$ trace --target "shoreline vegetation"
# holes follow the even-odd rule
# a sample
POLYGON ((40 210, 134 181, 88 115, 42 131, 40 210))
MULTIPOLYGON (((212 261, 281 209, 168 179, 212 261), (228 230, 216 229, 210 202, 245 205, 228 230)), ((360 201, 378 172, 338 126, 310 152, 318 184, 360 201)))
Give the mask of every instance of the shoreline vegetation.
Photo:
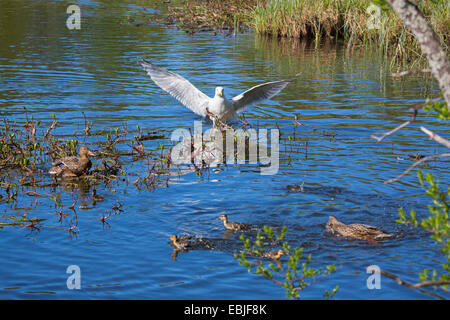
MULTIPOLYGON (((166 19, 169 24, 173 24, 191 34, 204 31, 235 33, 253 29, 257 34, 266 35, 273 38, 289 38, 310 41, 317 47, 326 42, 334 42, 338 44, 343 44, 347 47, 365 47, 378 48, 383 55, 388 55, 392 57, 391 63, 408 63, 420 61, 425 61, 417 41, 412 33, 406 28, 401 20, 386 2, 378 0, 374 1, 366 0, 249 0, 245 1, 233 0, 195 0, 184 2, 177 6, 169 4, 166 19)), ((416 0, 418 7, 430 23, 438 35, 445 50, 449 53, 450 41, 450 6, 446 0, 436 0, 432 1, 416 0)))

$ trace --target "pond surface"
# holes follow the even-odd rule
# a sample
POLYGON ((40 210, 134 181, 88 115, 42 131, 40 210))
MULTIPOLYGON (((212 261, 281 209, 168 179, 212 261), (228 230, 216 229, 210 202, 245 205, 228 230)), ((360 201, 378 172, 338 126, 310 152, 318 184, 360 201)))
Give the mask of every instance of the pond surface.
MULTIPOLYGON (((246 222, 259 229, 266 225, 278 230, 287 226, 286 240, 293 246, 301 246, 311 254, 314 268, 335 263, 338 272, 300 292, 303 299, 321 299, 324 292, 339 285, 336 299, 426 299, 434 297, 396 284, 393 280, 382 277, 380 290, 369 290, 366 285, 368 265, 376 265, 412 283, 418 282, 418 273, 446 261, 426 232, 397 224, 398 208, 415 209, 419 216, 426 215, 429 200, 418 186, 415 171, 396 183, 387 185, 382 182, 398 175, 415 161, 407 155, 445 152, 443 148, 426 138, 418 128, 421 124, 449 139, 448 126, 436 122, 434 117, 423 115, 412 125, 378 143, 370 136, 390 130, 409 118, 412 105, 439 94, 437 83, 428 76, 412 76, 397 80, 390 76, 386 59, 374 53, 324 45, 317 50, 303 43, 270 40, 251 33, 232 35, 209 32, 192 34, 157 23, 144 23, 152 10, 129 4, 125 1, 78 1, 82 15, 81 30, 67 30, 67 1, 32 1, 2 0, 0 14, 0 116, 21 124, 31 115, 40 121, 41 134, 51 125, 53 113, 60 124, 52 132, 57 137, 70 138, 84 129, 85 119, 93 124, 90 136, 76 135, 78 139, 95 149, 105 132, 127 126, 130 135, 116 146, 121 151, 131 151, 131 140, 138 131, 156 133, 160 138, 143 141, 145 148, 159 153, 161 144, 172 147, 171 134, 176 129, 194 129, 194 121, 202 120, 154 84, 137 62, 143 57, 182 75, 211 97, 217 84, 223 86, 228 96, 233 96, 257 84, 287 78, 301 72, 300 76, 276 97, 245 111, 245 118, 255 129, 280 129, 280 165, 275 175, 261 175, 260 164, 228 164, 220 166, 220 170, 207 169, 198 174, 193 170, 181 175, 173 175, 151 188, 137 188, 132 181, 148 172, 148 162, 124 156, 120 158, 125 174, 122 179, 94 186, 104 201, 94 202, 91 197, 92 186, 45 188, 36 190, 49 195, 61 194, 61 202, 69 207, 76 200, 75 212, 63 209, 69 215, 60 221, 52 201, 25 195, 25 186, 15 202, 0 202, 1 222, 25 215, 43 219, 38 230, 16 226, 6 226, 0 229, 0 299, 285 299, 284 289, 239 265, 232 255, 242 249, 239 233, 226 233, 218 216, 224 212, 234 221, 246 222), (326 233, 325 227, 330 214, 347 223, 364 223, 378 226, 396 236, 392 239, 377 244, 342 239, 326 233), (216 244, 214 250, 200 249, 181 252, 174 258, 168 238, 172 234, 189 234, 207 238, 216 244), (70 264, 81 269, 81 290, 69 290, 66 284, 70 264), (99 219, 119 203, 122 211, 112 215, 103 224, 99 219), (77 232, 73 234, 66 230, 76 224, 77 232)), ((436 160, 423 169, 445 182, 450 176, 448 162, 436 160)), ((38 174, 44 181, 52 182, 47 173, 50 163, 38 174)), ((211 122, 203 120, 203 131, 211 127, 211 122)), ((141 2, 148 7, 153 3, 141 2)))

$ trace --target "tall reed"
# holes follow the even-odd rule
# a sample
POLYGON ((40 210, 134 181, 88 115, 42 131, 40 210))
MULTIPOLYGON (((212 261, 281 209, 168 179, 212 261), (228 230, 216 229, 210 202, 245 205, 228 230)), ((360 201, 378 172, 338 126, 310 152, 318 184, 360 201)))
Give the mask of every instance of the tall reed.
MULTIPOLYGON (((289 37, 314 40, 316 44, 326 38, 337 40, 344 40, 347 45, 378 46, 385 53, 391 53, 396 58, 412 60, 420 57, 420 48, 414 37, 404 26, 401 20, 389 6, 379 6, 374 4, 369 0, 268 0, 259 2, 253 12, 253 25, 256 32, 277 37, 289 37)), ((445 47, 449 48, 450 26, 450 2, 443 0, 428 1, 418 0, 419 9, 423 12, 441 38, 445 47)))

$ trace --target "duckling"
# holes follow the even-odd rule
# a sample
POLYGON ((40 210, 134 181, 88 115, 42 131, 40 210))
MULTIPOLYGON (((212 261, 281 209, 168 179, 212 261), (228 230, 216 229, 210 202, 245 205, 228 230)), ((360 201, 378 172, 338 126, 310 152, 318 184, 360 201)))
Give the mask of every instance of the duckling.
POLYGON ((171 243, 176 249, 183 250, 184 250, 192 245, 191 244, 188 240, 189 240, 193 237, 189 235, 180 237, 180 238, 175 235, 171 235, 169 239, 170 240, 173 242, 171 243))
POLYGON ((277 250, 279 251, 270 251, 263 254, 263 257, 268 259, 275 260, 279 260, 282 255, 284 255, 284 251, 281 249, 277 250))
POLYGON ((230 222, 229 223, 228 218, 226 214, 222 214, 216 219, 222 220, 224 221, 224 225, 226 229, 238 231, 241 230, 248 230, 250 229, 250 225, 244 223, 230 222))
POLYGON ((95 187, 92 191, 92 200, 93 202, 97 202, 104 201, 104 196, 103 196, 99 194, 97 194, 95 187))
POLYGON ((363 240, 376 240, 393 237, 388 233, 383 232, 380 228, 368 225, 360 224, 353 224, 347 225, 339 221, 334 217, 330 215, 327 227, 332 233, 337 233, 343 236, 363 240))
POLYGON ((53 167, 49 170, 49 174, 59 176, 61 175, 65 177, 74 177, 79 176, 88 172, 92 165, 92 163, 88 157, 89 156, 94 156, 96 155, 85 146, 81 146, 79 150, 79 156, 66 157, 59 159, 52 163, 53 167))

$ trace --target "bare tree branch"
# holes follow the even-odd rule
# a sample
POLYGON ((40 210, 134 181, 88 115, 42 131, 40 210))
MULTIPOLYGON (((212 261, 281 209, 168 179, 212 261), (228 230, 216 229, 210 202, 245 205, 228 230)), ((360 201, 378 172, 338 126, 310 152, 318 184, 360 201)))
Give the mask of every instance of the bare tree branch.
POLYGON ((430 138, 443 145, 447 147, 448 148, 450 148, 450 141, 445 139, 431 131, 422 126, 421 127, 420 129, 426 134, 430 136, 430 138))
POLYGON ((420 109, 427 105, 432 104, 439 101, 443 99, 443 97, 442 96, 437 98, 421 103, 417 105, 412 108, 413 112, 413 114, 411 117, 411 119, 400 125, 392 130, 381 135, 382 136, 371 135, 371 137, 379 142, 383 140, 386 137, 398 131, 404 127, 408 125, 414 121, 417 115, 419 109, 420 109))
POLYGON ((415 114, 414 113, 413 118, 398 126, 392 130, 381 135, 382 136, 371 135, 371 137, 379 142, 383 140, 386 137, 393 134, 394 133, 413 122, 415 118, 415 114))
POLYGON ((427 68, 428 69, 412 70, 408 70, 397 73, 392 73, 392 76, 395 77, 401 77, 412 74, 425 73, 430 73, 431 71, 431 69, 427 68))
POLYGON ((397 177, 396 178, 385 181, 384 183, 388 184, 394 182, 398 180, 407 174, 416 167, 422 163, 435 158, 442 157, 450 157, 450 153, 441 153, 439 154, 431 155, 423 158, 414 163, 414 164, 397 177))
POLYGON ((411 284, 401 279, 397 276, 388 272, 382 270, 379 272, 383 275, 396 281, 398 284, 403 285, 412 289, 417 289, 430 286, 435 286, 450 285, 450 280, 432 281, 426 281, 414 284, 411 284))

